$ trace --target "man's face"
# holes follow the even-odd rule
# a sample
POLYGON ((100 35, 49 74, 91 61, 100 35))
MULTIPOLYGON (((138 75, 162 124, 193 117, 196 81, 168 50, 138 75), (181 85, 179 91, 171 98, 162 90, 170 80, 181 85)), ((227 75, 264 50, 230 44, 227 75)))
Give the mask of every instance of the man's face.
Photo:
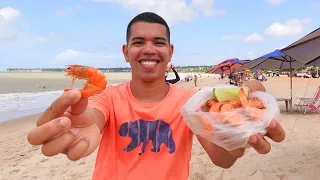
POLYGON ((167 65, 171 60, 173 52, 173 46, 169 44, 168 40, 165 26, 156 23, 136 22, 131 27, 131 34, 128 40, 128 44, 123 46, 123 53, 127 62, 129 62, 131 66, 133 79, 134 78, 144 81, 153 81, 165 78, 165 72, 167 65))

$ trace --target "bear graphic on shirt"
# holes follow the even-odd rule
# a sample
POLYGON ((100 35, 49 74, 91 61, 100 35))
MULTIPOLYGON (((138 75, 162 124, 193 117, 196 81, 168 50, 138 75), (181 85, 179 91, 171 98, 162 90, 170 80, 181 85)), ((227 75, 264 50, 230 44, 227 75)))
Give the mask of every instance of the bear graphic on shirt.
POLYGON ((133 150, 138 147, 142 142, 144 144, 143 145, 139 154, 139 156, 143 154, 150 140, 152 141, 153 148, 150 150, 153 152, 160 152, 160 147, 162 143, 166 145, 169 149, 169 154, 171 154, 175 152, 175 143, 172 137, 172 130, 169 124, 161 120, 148 121, 141 119, 140 119, 133 122, 132 121, 124 123, 120 126, 119 135, 123 137, 131 137, 132 139, 131 141, 125 149, 124 147, 124 151, 129 152, 133 150))

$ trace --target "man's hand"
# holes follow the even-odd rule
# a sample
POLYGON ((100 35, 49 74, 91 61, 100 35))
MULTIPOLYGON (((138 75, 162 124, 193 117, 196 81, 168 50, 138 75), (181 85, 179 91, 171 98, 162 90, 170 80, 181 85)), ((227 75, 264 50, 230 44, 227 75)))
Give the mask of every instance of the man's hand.
POLYGON ((70 160, 77 160, 92 153, 97 147, 101 138, 100 134, 100 130, 95 121, 96 118, 101 118, 102 115, 95 110, 88 108, 88 98, 81 98, 81 93, 77 90, 73 90, 64 93, 57 99, 50 106, 40 117, 37 122, 37 127, 31 130, 28 134, 27 138, 30 144, 35 145, 42 145, 42 153, 47 156, 53 156, 62 153, 67 155, 70 160))
MULTIPOLYGON (((244 155, 245 149, 241 148, 230 151, 228 151, 221 147, 197 135, 198 140, 205 150, 211 159, 212 162, 218 166, 224 168, 230 168, 236 161, 236 160, 244 155)), ((266 154, 270 152, 271 148, 270 143, 263 137, 268 136, 267 137, 276 142, 282 142, 285 138, 285 131, 277 120, 272 120, 270 124, 266 129, 268 133, 264 136, 261 136, 257 134, 251 135, 249 138, 248 144, 255 149, 258 153, 262 154, 266 154)), ((250 90, 250 92, 259 91, 266 91, 265 87, 259 81, 255 80, 250 80, 245 84, 250 90)))
MULTIPOLYGON (((274 120, 272 120, 270 124, 267 128, 267 133, 265 136, 261 136, 256 134, 255 135, 251 135, 249 139, 248 144, 255 149, 258 153, 262 154, 266 154, 270 152, 271 148, 271 146, 269 142, 264 138, 266 136, 270 138, 272 140, 276 142, 282 142, 285 138, 285 132, 284 130, 278 121, 274 120)), ((243 156, 245 150, 242 148, 238 149, 237 149, 230 152, 231 155, 236 158, 239 158, 243 156)))

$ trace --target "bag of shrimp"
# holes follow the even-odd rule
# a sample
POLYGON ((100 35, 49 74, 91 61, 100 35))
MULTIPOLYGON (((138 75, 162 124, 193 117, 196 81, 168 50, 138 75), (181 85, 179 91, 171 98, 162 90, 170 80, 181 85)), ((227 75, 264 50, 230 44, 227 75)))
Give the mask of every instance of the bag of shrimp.
POLYGON ((184 105, 181 110, 181 113, 184 118, 184 121, 194 134, 201 136, 229 151, 239 148, 250 148, 247 143, 250 136, 254 134, 266 135, 266 129, 273 119, 279 120, 280 112, 279 106, 277 101, 269 92, 256 91, 251 93, 247 87, 241 87, 230 85, 219 84, 214 86, 203 88, 193 95, 184 105))

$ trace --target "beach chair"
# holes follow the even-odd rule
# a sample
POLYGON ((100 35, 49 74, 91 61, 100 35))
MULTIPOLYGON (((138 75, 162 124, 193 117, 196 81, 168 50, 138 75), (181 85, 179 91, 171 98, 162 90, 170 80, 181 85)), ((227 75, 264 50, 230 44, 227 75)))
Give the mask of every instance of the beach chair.
POLYGON ((296 105, 298 111, 304 111, 303 115, 304 114, 309 110, 310 111, 315 111, 320 112, 320 86, 319 86, 315 93, 315 95, 311 98, 297 98, 300 100, 298 104, 295 104, 295 107, 296 105))

